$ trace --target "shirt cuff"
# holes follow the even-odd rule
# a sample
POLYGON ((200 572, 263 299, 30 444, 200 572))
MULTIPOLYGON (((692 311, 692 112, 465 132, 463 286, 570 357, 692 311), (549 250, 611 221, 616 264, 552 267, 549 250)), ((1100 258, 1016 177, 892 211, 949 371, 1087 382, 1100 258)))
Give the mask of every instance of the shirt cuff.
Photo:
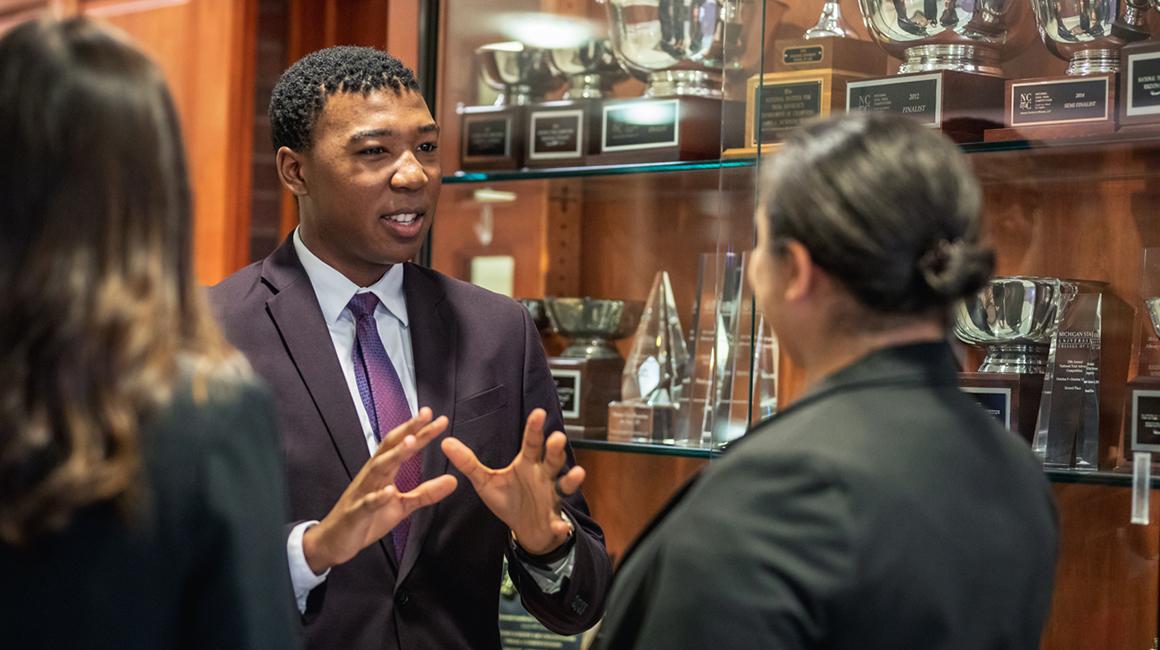
MULTIPOLYGON (((576 544, 572 543, 569 551, 565 557, 542 566, 529 563, 515 554, 520 563, 529 574, 543 593, 550 595, 560 592, 564 580, 572 575, 576 554, 576 544)), ((561 516, 571 523, 575 531, 576 526, 566 512, 561 512, 561 516)))
POLYGON ((329 574, 330 568, 320 575, 315 574, 309 566, 304 553, 302 542, 305 531, 309 528, 320 523, 317 521, 305 521, 295 526, 291 531, 287 541, 287 552, 290 575, 298 609, 301 614, 305 614, 307 598, 311 590, 324 582, 329 574))

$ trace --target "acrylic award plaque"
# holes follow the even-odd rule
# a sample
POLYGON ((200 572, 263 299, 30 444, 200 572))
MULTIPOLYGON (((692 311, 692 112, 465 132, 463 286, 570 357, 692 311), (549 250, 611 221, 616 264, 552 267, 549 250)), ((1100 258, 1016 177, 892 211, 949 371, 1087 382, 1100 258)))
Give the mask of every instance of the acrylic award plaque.
POLYGON ((1097 471, 1099 463, 1099 395, 1103 300, 1106 285, 1098 282, 1066 280, 1064 284, 1074 286, 1074 295, 1062 311, 1057 332, 1052 341, 1032 450, 1043 459, 1045 467, 1097 471))
POLYGON ((688 422, 681 428, 687 433, 686 444, 702 446, 717 446, 730 442, 744 434, 749 422, 750 365, 752 353, 753 300, 747 289, 744 272, 746 257, 744 253, 727 252, 702 255, 699 267, 697 301, 694 312, 688 415, 688 422))
POLYGON ((686 388, 689 357, 668 274, 662 270, 656 274, 622 375, 621 400, 608 405, 608 440, 654 442, 671 444, 676 441, 682 392, 686 388))

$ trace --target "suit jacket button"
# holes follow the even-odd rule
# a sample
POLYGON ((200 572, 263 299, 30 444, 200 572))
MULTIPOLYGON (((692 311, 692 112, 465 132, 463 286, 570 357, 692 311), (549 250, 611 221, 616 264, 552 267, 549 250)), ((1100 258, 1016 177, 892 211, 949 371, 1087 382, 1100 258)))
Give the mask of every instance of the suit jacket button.
POLYGON ((406 591, 399 591, 395 596, 395 601, 398 607, 403 607, 407 606, 411 599, 411 595, 406 591))

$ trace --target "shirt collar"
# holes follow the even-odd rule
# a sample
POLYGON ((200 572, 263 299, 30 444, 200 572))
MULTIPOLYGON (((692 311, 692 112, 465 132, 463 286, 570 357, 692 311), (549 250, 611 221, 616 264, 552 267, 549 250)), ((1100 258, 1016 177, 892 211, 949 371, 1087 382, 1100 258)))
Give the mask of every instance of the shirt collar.
POLYGON ((312 253, 303 242, 297 227, 293 235, 293 245, 300 261, 313 287, 323 315, 328 325, 337 322, 353 296, 357 293, 368 291, 375 294, 382 306, 404 326, 408 327, 408 319, 403 288, 404 264, 393 264, 387 272, 369 287, 361 288, 345 276, 312 253))

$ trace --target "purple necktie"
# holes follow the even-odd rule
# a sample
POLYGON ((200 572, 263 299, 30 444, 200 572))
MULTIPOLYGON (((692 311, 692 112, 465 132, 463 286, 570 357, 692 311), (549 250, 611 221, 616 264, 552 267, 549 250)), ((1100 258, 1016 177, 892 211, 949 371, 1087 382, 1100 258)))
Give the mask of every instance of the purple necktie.
MULTIPOLYGON (((358 389, 377 441, 381 441, 384 435, 411 418, 412 414, 399 377, 379 335, 374 315, 379 299, 372 293, 355 294, 347 306, 356 320, 356 334, 352 355, 358 389)), ((398 490, 403 493, 415 489, 421 482, 421 454, 417 453, 401 465, 395 480, 398 490)), ((401 563, 411 523, 408 516, 394 528, 392 533, 397 559, 401 563)))

